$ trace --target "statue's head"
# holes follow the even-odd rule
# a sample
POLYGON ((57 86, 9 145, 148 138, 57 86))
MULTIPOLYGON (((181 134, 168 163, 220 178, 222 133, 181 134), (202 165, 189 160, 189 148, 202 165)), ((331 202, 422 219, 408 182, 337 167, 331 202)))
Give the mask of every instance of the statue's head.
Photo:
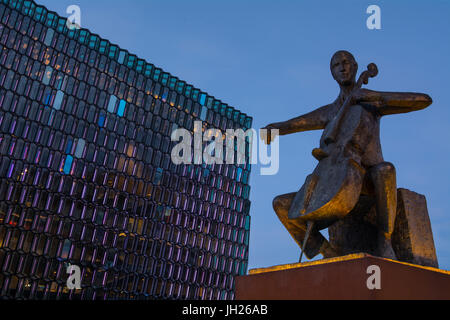
POLYGON ((358 66, 354 57, 350 52, 344 50, 340 50, 335 53, 332 57, 330 63, 330 68, 333 78, 342 86, 347 86, 355 83, 356 74, 357 72, 358 66))

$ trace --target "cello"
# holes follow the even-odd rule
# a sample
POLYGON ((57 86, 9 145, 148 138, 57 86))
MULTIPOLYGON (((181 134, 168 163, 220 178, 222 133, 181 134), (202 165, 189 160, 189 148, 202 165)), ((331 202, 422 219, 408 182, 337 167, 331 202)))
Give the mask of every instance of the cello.
POLYGON ((359 77, 352 92, 346 99, 335 116, 326 126, 320 140, 320 148, 313 149, 312 154, 319 162, 313 172, 306 178, 304 183, 293 199, 288 214, 288 219, 301 219, 307 224, 306 232, 301 249, 300 262, 310 233, 313 228, 320 230, 325 229, 336 221, 346 216, 355 206, 359 198, 363 186, 363 182, 366 171, 361 164, 361 159, 370 134, 365 125, 364 118, 370 115, 370 111, 358 104, 352 105, 353 95, 363 84, 367 84, 370 77, 375 77, 378 73, 378 67, 372 62, 359 77))

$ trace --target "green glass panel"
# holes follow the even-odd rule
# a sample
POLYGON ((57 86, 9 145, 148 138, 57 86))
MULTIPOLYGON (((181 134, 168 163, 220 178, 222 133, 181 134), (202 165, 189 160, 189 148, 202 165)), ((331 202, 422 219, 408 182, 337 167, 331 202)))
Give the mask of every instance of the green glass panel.
POLYGON ((194 101, 198 102, 199 95, 199 91, 198 89, 194 89, 192 92, 192 98, 194 101))
POLYGON ((59 18, 58 21, 57 27, 57 31, 61 33, 65 33, 66 31, 66 19, 62 18, 59 18))
POLYGON ((45 20, 46 16, 47 10, 41 7, 37 7, 34 14, 34 19, 38 21, 43 22, 45 20))
POLYGON ((246 129, 251 128, 252 124, 252 117, 248 117, 248 115, 245 120, 245 127, 248 128, 246 129))
POLYGON ((110 45, 109 56, 110 58, 115 59, 117 55, 118 49, 118 47, 114 45, 112 45, 111 47, 110 45))
POLYGON ((145 67, 145 75, 149 77, 150 77, 153 69, 153 66, 149 64, 148 63, 145 67))
POLYGON ((97 36, 93 35, 90 36, 89 44, 89 48, 94 49, 96 49, 98 45, 99 41, 99 38, 97 36))
POLYGON ((211 108, 213 104, 214 100, 215 101, 213 97, 209 96, 208 95, 206 102, 206 106, 209 108, 211 108))
POLYGON ((218 113, 219 111, 220 106, 220 102, 216 100, 215 102, 214 100, 214 103, 212 107, 213 111, 218 113))
POLYGON ((155 69, 154 72, 153 76, 153 80, 158 81, 159 81, 161 70, 159 69, 155 69))
POLYGON ((108 42, 105 40, 101 40, 103 41, 100 41, 99 49, 100 53, 104 54, 107 50, 108 46, 108 42))
POLYGON ((50 12, 47 16, 46 24, 48 27, 52 27, 53 26, 56 19, 57 18, 55 14, 51 13, 50 12))
POLYGON ((127 61, 127 65, 129 68, 133 68, 136 61, 136 56, 130 55, 129 54, 127 61))
POLYGON ((85 30, 81 30, 79 33, 78 41, 83 44, 86 42, 88 36, 88 32, 85 30))
POLYGON ((171 77, 169 83, 169 88, 172 90, 176 89, 175 88, 175 84, 176 86, 177 79, 173 77, 171 77))
MULTIPOLYGON (((245 230, 247 230, 247 232, 250 228, 250 216, 246 216, 245 221, 245 230)), ((247 233, 246 235, 248 235, 247 233)))
MULTIPOLYGON (((20 2, 16 0, 10 0, 9 3, 9 5, 13 8, 19 8, 21 3, 22 2, 20 2)), ((7 0, 6 4, 8 2, 7 0)))
POLYGON ((184 93, 183 92, 183 90, 185 86, 185 82, 179 81, 178 81, 176 85, 176 91, 180 94, 184 93))
POLYGON ((233 112, 233 121, 237 123, 239 120, 239 118, 240 112, 236 110, 233 112))
POLYGON ((245 114, 241 114, 239 120, 239 124, 242 126, 244 126, 245 122, 246 115, 245 114))
POLYGON ((27 15, 32 16, 34 12, 36 6, 35 5, 32 1, 24 1, 23 9, 23 13, 27 15))
POLYGON ((142 60, 139 59, 137 63, 137 65, 136 69, 138 72, 142 72, 145 64, 145 62, 146 61, 142 60))
POLYGON ((186 85, 185 90, 185 96, 190 97, 191 93, 192 87, 191 85, 186 85))
POLYGON ((168 81, 169 77, 169 74, 165 73, 164 72, 161 79, 161 83, 165 86, 167 86, 168 81))

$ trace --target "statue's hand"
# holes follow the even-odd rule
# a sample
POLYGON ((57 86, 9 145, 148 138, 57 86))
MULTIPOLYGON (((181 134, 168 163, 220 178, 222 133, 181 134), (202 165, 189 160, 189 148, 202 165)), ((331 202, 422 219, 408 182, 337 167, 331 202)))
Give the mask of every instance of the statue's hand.
POLYGON ((272 134, 272 130, 279 130, 278 126, 274 123, 272 124, 270 124, 260 129, 260 138, 268 145, 274 140, 277 134, 272 134))

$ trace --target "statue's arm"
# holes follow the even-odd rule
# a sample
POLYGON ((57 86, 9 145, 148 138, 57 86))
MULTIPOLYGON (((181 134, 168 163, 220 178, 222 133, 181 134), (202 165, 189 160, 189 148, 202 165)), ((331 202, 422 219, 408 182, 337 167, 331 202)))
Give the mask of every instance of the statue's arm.
POLYGON ((403 113, 420 110, 426 108, 433 102, 429 95, 421 93, 397 92, 383 92, 364 89, 360 89, 355 100, 362 103, 367 102, 377 107, 381 115, 385 115, 403 113))
POLYGON ((328 115, 329 109, 331 105, 326 105, 306 114, 296 117, 286 121, 273 123, 268 125, 262 129, 278 129, 280 135, 284 135, 299 132, 313 130, 323 129, 328 121, 328 115))

